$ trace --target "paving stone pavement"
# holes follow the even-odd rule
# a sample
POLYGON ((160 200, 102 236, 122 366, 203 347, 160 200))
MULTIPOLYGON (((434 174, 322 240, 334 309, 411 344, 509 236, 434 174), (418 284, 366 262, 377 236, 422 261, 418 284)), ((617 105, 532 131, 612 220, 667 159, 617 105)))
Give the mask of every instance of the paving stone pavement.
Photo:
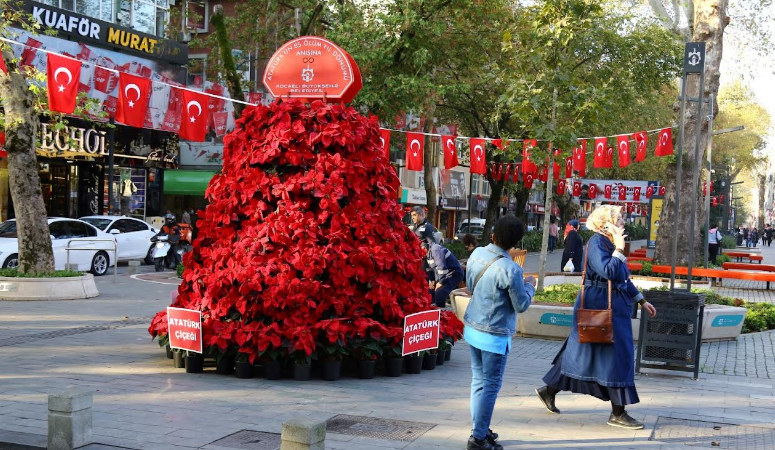
MULTIPOLYGON (((469 403, 470 371, 468 349, 463 341, 454 348, 452 361, 436 370, 393 378, 357 379, 348 376, 337 382, 246 379, 216 375, 211 367, 203 374, 188 374, 174 367, 147 334, 147 323, 135 324, 134 319, 145 318, 168 305, 171 286, 135 280, 123 274, 116 285, 105 276, 97 281, 102 296, 91 300, 55 302, 0 302, 0 340, 8 344, 0 347, 0 432, 46 434, 46 395, 73 387, 94 391, 94 430, 96 443, 139 450, 220 449, 210 443, 240 430, 280 433, 282 421, 300 416, 324 421, 338 414, 344 414, 433 423, 434 427, 412 442, 385 440, 329 433, 326 444, 328 450, 395 449, 426 450, 463 449, 470 432, 469 403), (59 330, 91 326, 93 331, 49 336, 59 330)), ((610 405, 586 396, 562 394, 557 398, 561 416, 546 413, 533 393, 562 342, 516 338, 492 424, 506 449, 690 449, 698 447, 649 440, 659 417, 736 424, 775 429, 775 381, 769 378, 772 374, 772 333, 748 335, 734 343, 704 345, 706 371, 697 382, 684 374, 650 372, 637 378, 641 403, 628 409, 631 414, 646 423, 645 431, 628 431, 605 426, 610 405)))

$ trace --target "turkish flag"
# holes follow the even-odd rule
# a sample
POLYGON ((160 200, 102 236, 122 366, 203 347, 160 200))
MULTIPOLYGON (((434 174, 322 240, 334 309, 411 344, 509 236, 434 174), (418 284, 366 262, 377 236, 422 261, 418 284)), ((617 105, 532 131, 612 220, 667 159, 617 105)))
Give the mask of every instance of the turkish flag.
POLYGON ((383 148, 384 153, 387 159, 390 160, 390 136, 391 138, 390 130, 386 129, 380 128, 379 132, 380 134, 380 138, 383 148))
POLYGON ((537 140, 525 140, 523 144, 523 151, 522 172, 523 174, 532 173, 536 171, 536 167, 531 158, 531 151, 537 144, 537 140))
POLYGON ((574 197, 578 197, 581 195, 581 191, 582 185, 580 181, 575 181, 573 184, 573 189, 572 194, 574 197))
POLYGON ((605 157, 605 163, 608 168, 611 168, 613 165, 613 158, 614 150, 613 146, 608 146, 605 157))
POLYGON ((182 90, 182 96, 183 100, 181 114, 180 139, 198 142, 204 142, 206 133, 208 121, 208 97, 202 93, 189 90, 182 90))
POLYGON ((726 196, 722 195, 717 198, 719 198, 719 202, 724 203, 725 197, 726 196))
POLYGON ((448 170, 459 165, 458 154, 457 148, 455 144, 456 136, 442 135, 441 138, 442 148, 444 152, 444 167, 448 170))
POLYGON ((533 185, 534 178, 534 174, 532 172, 523 175, 523 180, 524 184, 527 189, 531 189, 533 185))
POLYGON ((505 151, 507 145, 507 141, 503 142, 505 141, 502 139, 495 139, 491 141, 493 145, 502 151, 505 151))
POLYGON ((621 200, 626 200, 627 198, 627 187, 622 184, 619 185, 618 195, 618 199, 621 200))
POLYGON ((566 158, 565 165, 565 178, 571 178, 573 175, 573 156, 566 158))
POLYGON ((666 194, 666 190, 665 186, 659 186, 659 191, 658 191, 660 196, 664 196, 666 194))
POLYGON ((604 195, 606 199, 611 199, 612 193, 612 186, 610 185, 605 185, 604 190, 604 195))
POLYGON ((541 166, 538 175, 538 179, 542 182, 547 182, 548 180, 548 168, 545 166, 541 166))
POLYGON ((715 195, 713 198, 712 196, 712 201, 711 206, 715 207, 718 206, 718 199, 715 195))
POLYGON ((591 199, 595 199, 597 195, 597 186, 594 184, 590 184, 588 188, 588 197, 591 199))
POLYGON ((563 179, 562 179, 558 181, 557 190, 557 194, 562 195, 564 195, 566 190, 566 181, 563 179))
POLYGON ((628 203, 627 206, 627 212, 631 214, 635 211, 635 205, 632 203, 628 203))
POLYGON ((119 92, 116 116, 115 120, 121 123, 137 128, 142 128, 144 124, 151 91, 151 80, 149 79, 122 72, 119 75, 119 92))
POLYGON ((673 154, 672 129, 670 128, 666 128, 660 131, 657 143, 655 152, 656 156, 665 156, 673 154))
POLYGON ((82 65, 80 61, 51 53, 47 53, 47 79, 49 110, 66 114, 72 114, 75 108, 81 69, 82 65))
POLYGON ((557 157, 561 155, 561 150, 559 149, 554 149, 553 168, 553 176, 554 180, 556 180, 560 178, 560 165, 557 161, 557 157))
POLYGON ((654 192, 654 188, 652 186, 648 186, 645 194, 647 199, 650 199, 654 192))
POLYGON ((633 200, 636 201, 640 201, 641 191, 642 188, 638 186, 635 186, 633 190, 633 200))
POLYGON ((486 162, 485 147, 486 143, 484 138, 472 138, 469 140, 470 148, 470 173, 475 174, 486 174, 486 162))
POLYGON ((407 133, 406 152, 406 166, 407 170, 418 171, 422 171, 424 164, 424 135, 420 133, 413 133, 407 133))
POLYGON ((579 140, 580 146, 573 149, 573 169, 578 172, 580 176, 584 177, 586 174, 586 140, 579 140))
POLYGON ((629 137, 628 135, 621 135, 617 137, 618 154, 619 160, 619 167, 623 168, 629 166, 631 162, 630 152, 629 137))
POLYGON ((508 182, 509 181, 511 176, 512 165, 513 164, 509 163, 506 165, 506 169, 503 179, 508 182))
POLYGON ((595 145, 593 165, 594 168, 611 168, 611 165, 607 163, 607 154, 606 150, 607 144, 607 139, 604 137, 600 138, 595 138, 595 145))
POLYGON ((635 162, 639 162, 645 160, 647 153, 647 147, 648 137, 645 131, 634 133, 631 138, 635 139, 637 145, 636 156, 635 162))
POLYGON ((519 179, 520 168, 520 164, 515 162, 512 174, 512 182, 517 183, 519 179))

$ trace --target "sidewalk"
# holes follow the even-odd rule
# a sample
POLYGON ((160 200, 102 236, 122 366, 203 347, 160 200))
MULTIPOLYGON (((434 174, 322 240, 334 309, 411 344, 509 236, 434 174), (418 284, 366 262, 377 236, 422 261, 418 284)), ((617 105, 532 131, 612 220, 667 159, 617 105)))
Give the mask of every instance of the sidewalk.
MULTIPOLYGON (((3 431, 43 436, 46 432, 46 395, 72 387, 94 391, 95 442, 123 448, 149 450, 259 448, 255 446, 225 446, 210 444, 241 429, 280 433, 282 421, 301 416, 325 420, 340 414, 407 421, 420 428, 425 424, 431 428, 414 440, 378 439, 364 436, 383 429, 376 425, 357 425, 350 428, 362 435, 328 433, 327 449, 404 449, 420 450, 463 449, 470 433, 469 400, 470 369, 467 345, 462 342, 455 347, 451 363, 420 375, 362 380, 346 377, 337 382, 250 379, 244 380, 212 373, 192 374, 176 369, 146 332, 149 318, 169 303, 170 285, 139 281, 122 274, 116 286, 107 276, 97 280, 102 296, 92 300, 52 302, 0 302, 0 435, 3 431)), ((562 394, 557 399, 562 416, 546 413, 533 393, 562 342, 516 338, 492 424, 506 449, 689 449, 719 443, 719 448, 775 449, 775 359, 773 353, 773 332, 746 335, 736 342, 703 345, 703 372, 698 382, 680 373, 639 375, 637 382, 642 403, 629 408, 630 413, 647 424, 646 430, 634 432, 606 426, 610 405, 586 396, 562 394)))

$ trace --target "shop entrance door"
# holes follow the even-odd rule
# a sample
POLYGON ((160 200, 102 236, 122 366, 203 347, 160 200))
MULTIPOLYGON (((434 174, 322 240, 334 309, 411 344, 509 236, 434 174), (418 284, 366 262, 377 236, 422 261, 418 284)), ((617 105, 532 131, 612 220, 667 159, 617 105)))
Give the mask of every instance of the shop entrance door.
POLYGON ((49 165, 48 179, 44 191, 48 190, 52 193, 48 198, 46 208, 49 216, 60 217, 68 217, 68 205, 70 194, 70 189, 68 183, 68 166, 64 165, 49 165))

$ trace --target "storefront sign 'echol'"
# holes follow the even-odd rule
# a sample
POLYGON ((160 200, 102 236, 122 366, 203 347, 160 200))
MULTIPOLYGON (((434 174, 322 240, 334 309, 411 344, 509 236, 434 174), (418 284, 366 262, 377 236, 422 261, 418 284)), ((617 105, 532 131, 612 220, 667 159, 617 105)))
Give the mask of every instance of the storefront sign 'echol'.
POLYGON ((104 46, 115 47, 159 60, 166 60, 173 64, 186 64, 188 59, 188 51, 185 45, 148 34, 142 33, 107 22, 37 2, 27 1, 24 8, 41 26, 57 31, 60 36, 75 38, 79 40, 96 42, 104 46))
POLYGON ((106 138, 106 132, 99 130, 65 126, 64 128, 55 130, 49 124, 41 123, 40 132, 40 142, 39 153, 55 156, 102 156, 107 155, 106 138))
POLYGON ((350 102, 362 86, 361 74, 357 65, 350 55, 331 41, 315 36, 304 36, 286 42, 276 51, 267 64, 262 81, 273 97, 284 97, 308 99, 322 99, 335 102, 350 102))

